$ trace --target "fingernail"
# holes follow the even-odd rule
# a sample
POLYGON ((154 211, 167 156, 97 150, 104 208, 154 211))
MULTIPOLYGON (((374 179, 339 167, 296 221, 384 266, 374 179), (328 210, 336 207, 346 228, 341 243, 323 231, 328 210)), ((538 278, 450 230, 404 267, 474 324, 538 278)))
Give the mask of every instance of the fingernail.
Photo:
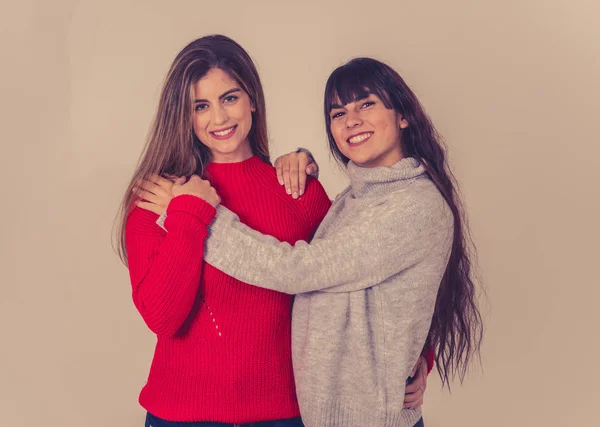
POLYGON ((286 190, 287 194, 291 194, 291 189, 290 188, 286 188, 286 190))
POLYGON ((304 190, 301 189, 299 194, 300 194, 301 197, 304 193, 304 190))
POLYGON ((285 184, 284 183, 282 179, 278 179, 279 184, 281 185, 285 184))
POLYGON ((298 193, 296 192, 294 192, 292 196, 295 200, 296 199, 298 198, 298 193))

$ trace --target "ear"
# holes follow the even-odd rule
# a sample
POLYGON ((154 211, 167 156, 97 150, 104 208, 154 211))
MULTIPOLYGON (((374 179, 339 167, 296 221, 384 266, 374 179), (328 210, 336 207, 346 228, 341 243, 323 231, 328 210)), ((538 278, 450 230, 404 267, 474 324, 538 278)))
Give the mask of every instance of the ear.
POLYGON ((251 102, 251 107, 250 109, 253 114, 256 110, 256 109, 253 102, 251 102))
POLYGON ((408 127, 409 125, 408 121, 399 113, 398 112, 399 124, 400 129, 404 129, 408 127))

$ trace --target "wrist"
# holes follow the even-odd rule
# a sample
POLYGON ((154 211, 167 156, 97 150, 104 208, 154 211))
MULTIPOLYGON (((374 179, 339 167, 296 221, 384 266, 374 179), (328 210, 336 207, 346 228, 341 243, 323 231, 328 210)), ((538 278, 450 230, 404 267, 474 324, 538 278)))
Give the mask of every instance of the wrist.
POLYGON ((189 194, 182 194, 174 197, 169 204, 166 211, 167 216, 166 223, 170 223, 169 219, 180 213, 188 214, 186 216, 190 215, 198 220, 207 227, 212 221, 216 213, 215 207, 197 195, 189 194))

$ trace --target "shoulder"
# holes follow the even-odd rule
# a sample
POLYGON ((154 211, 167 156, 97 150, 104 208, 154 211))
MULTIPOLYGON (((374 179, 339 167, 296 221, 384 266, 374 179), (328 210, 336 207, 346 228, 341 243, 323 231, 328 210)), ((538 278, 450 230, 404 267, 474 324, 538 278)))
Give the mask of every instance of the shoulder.
POLYGON ((164 232, 156 222, 159 216, 156 214, 136 206, 135 206, 128 215, 126 223, 126 234, 129 235, 154 235, 152 236, 162 235, 164 232))
POLYGON ((275 167, 264 162, 261 166, 257 177, 260 181, 261 188, 272 190, 279 196, 283 196, 296 204, 303 205, 326 204, 328 208, 331 202, 322 184, 316 179, 309 176, 307 178, 304 194, 298 199, 294 199, 284 191, 285 189, 278 181, 275 167))
POLYGON ((314 232, 326 215, 331 206, 331 201, 322 185, 318 180, 311 177, 308 177, 306 182, 305 193, 298 199, 303 206, 307 216, 312 232, 314 232))
POLYGON ((265 162, 261 160, 261 161, 256 163, 257 166, 253 168, 252 172, 255 178, 261 181, 261 185, 266 185, 270 187, 276 188, 281 186, 277 180, 277 176, 275 167, 270 164, 265 162))
POLYGON ((381 209, 382 219, 409 221, 416 226, 439 228, 451 228, 453 223, 453 214, 448 204, 434 183, 427 176, 414 181, 411 185, 400 191, 396 191, 388 194, 383 202, 380 206, 381 209))
POLYGON ((326 202, 326 204, 330 205, 331 201, 326 191, 322 185, 319 180, 309 176, 307 178, 304 195, 302 196, 306 202, 311 203, 321 203, 326 202))
POLYGON ((343 199, 349 194, 350 194, 352 187, 349 185, 341 192, 334 198, 333 203, 337 203, 339 201, 343 199))

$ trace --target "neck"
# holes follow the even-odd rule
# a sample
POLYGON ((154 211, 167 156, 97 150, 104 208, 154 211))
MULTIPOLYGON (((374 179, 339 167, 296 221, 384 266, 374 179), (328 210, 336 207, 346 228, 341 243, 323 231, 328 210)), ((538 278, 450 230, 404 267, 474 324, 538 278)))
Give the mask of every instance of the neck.
POLYGON ((251 149, 249 143, 247 143, 234 152, 230 153, 219 153, 211 152, 212 162, 215 163, 235 163, 242 162, 251 158, 253 154, 251 149))
POLYGON ((366 163, 356 163, 357 166, 364 168, 388 167, 390 167, 396 164, 404 158, 400 152, 396 155, 386 157, 383 161, 378 158, 366 163))

